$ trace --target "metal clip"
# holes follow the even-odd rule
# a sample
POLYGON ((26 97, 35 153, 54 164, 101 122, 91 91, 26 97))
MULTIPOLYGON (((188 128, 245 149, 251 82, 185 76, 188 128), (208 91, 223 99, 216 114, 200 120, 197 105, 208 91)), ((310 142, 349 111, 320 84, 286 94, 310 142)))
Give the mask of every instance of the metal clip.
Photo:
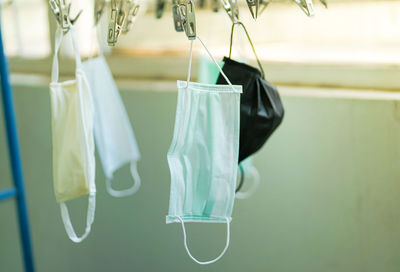
POLYGON ((95 27, 98 24, 104 12, 105 4, 106 4, 106 0, 95 0, 94 7, 94 21, 95 27))
POLYGON ((261 15, 265 10, 271 2, 271 0, 260 0, 259 2, 259 6, 260 6, 258 14, 261 15))
POLYGON ((177 32, 182 32, 184 31, 183 26, 181 21, 181 17, 179 11, 179 3, 175 1, 173 6, 172 9, 174 23, 174 27, 177 32))
POLYGON ((239 21, 239 9, 238 5, 237 0, 221 0, 222 5, 224 9, 234 24, 235 23, 239 21))
POLYGON ((127 18, 125 21, 125 23, 122 32, 124 34, 128 33, 131 29, 136 16, 137 16, 140 6, 139 4, 132 0, 127 0, 126 5, 127 3, 127 18))
POLYGON ((166 4, 166 0, 156 0, 156 18, 159 19, 162 17, 165 9, 166 4))
POLYGON ((52 11, 55 16, 58 23, 61 28, 62 28, 65 34, 69 31, 71 25, 73 25, 78 19, 82 12, 82 10, 80 10, 78 14, 72 20, 70 17, 70 12, 71 4, 66 5, 66 0, 49 0, 49 5, 52 11))
POLYGON ((259 5, 259 0, 246 0, 248 6, 250 11, 253 18, 253 19, 257 19, 258 15, 259 5))
POLYGON ((195 40, 196 38, 196 29, 195 10, 194 1, 192 0, 188 0, 187 3, 179 5, 178 11, 180 18, 181 23, 185 32, 185 33, 189 40, 195 40))
POLYGON ((213 13, 214 12, 218 12, 220 7, 220 1, 218 0, 211 0, 211 5, 213 13))
POLYGON ((1 2, 0 0, 0 4, 1 8, 5 8, 13 4, 14 1, 12 0, 2 0, 1 2))
POLYGON ((324 0, 320 0, 320 2, 326 7, 324 8, 328 8, 328 5, 326 1, 324 0))
POLYGON ((125 12, 122 8, 123 2, 119 0, 119 5, 117 5, 117 1, 115 0, 111 0, 111 13, 109 25, 108 30, 108 34, 107 41, 109 46, 114 46, 116 43, 122 31, 122 30, 126 16, 125 12))
POLYGON ((310 17, 315 15, 314 7, 313 4, 312 0, 294 0, 297 5, 301 8, 306 15, 310 17))

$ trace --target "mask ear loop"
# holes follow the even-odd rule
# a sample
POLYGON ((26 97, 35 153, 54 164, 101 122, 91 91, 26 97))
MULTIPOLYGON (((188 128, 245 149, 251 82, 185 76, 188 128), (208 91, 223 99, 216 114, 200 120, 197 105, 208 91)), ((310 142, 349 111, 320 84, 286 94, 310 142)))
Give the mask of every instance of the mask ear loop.
POLYGON ((245 176, 244 170, 242 164, 239 164, 240 180, 238 185, 235 191, 236 194, 240 191, 242 187, 244 182, 245 176))
POLYGON ((78 243, 82 242, 85 238, 86 239, 89 234, 91 230, 91 226, 94 220, 95 211, 96 197, 95 193, 91 193, 89 196, 88 205, 87 217, 86 222, 86 226, 84 234, 82 236, 78 237, 72 225, 67 205, 63 202, 64 203, 60 203, 61 214, 65 229, 69 237, 73 242, 78 243))
MULTIPOLYGON (((238 186, 235 197, 238 199, 246 199, 248 198, 255 193, 256 190, 260 183, 260 177, 259 173, 255 167, 253 166, 250 171, 250 176, 252 176, 253 184, 246 192, 240 192, 238 191, 242 188, 238 186)), ((240 168, 242 172, 241 172, 243 176, 245 175, 244 173, 243 166, 241 169, 241 165, 239 165, 239 170, 240 168)))
POLYGON ((187 244, 187 238, 186 231, 183 219, 179 216, 177 216, 177 217, 181 223, 184 237, 184 243, 185 249, 190 258, 197 263, 201 265, 205 265, 214 263, 221 259, 226 252, 229 246, 230 242, 230 222, 228 218, 225 218, 227 225, 227 234, 226 243, 224 248, 220 255, 216 258, 210 261, 207 261, 203 262, 198 260, 194 257, 193 256, 190 251, 187 244))
POLYGON ((138 173, 137 167, 137 163, 136 161, 131 163, 130 169, 132 178, 134 182, 134 183, 131 188, 124 190, 114 190, 112 187, 111 182, 112 178, 107 178, 106 181, 106 187, 107 191, 111 196, 120 198, 132 195, 136 193, 140 187, 141 185, 141 179, 138 173))
MULTIPOLYGON (((221 74, 224 78, 228 84, 232 89, 234 92, 238 92, 234 87, 230 80, 228 78, 225 74, 220 66, 212 55, 211 53, 205 45, 204 43, 199 36, 195 37, 198 39, 207 53, 214 63, 218 68, 221 74)), ((193 50, 193 44, 194 40, 191 40, 190 53, 189 64, 188 73, 186 89, 188 87, 191 75, 192 60, 193 50)))
POLYGON ((233 36, 235 25, 239 24, 240 25, 241 25, 244 30, 250 44, 252 48, 252 50, 255 56, 263 78, 265 78, 265 74, 263 68, 256 52, 254 46, 248 33, 246 28, 242 22, 239 21, 232 24, 232 26, 230 39, 230 43, 229 58, 231 58, 232 49, 233 41, 233 36))

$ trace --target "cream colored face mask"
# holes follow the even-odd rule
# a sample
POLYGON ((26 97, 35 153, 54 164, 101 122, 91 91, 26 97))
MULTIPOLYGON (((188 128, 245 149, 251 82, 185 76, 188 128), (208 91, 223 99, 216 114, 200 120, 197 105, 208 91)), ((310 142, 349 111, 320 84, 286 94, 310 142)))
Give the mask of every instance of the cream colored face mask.
POLYGON ((76 79, 63 82, 59 82, 59 75, 58 52, 64 37, 63 31, 58 27, 55 40, 55 51, 53 60, 52 75, 52 80, 50 84, 50 88, 52 119, 53 165, 53 169, 54 187, 56 199, 60 204, 62 218, 67 234, 72 241, 77 243, 82 241, 87 237, 90 232, 94 218, 95 208, 95 164, 93 130, 93 108, 91 92, 84 71, 83 71, 73 27, 73 25, 67 35, 71 35, 76 63, 76 79), (84 195, 89 195, 87 218, 85 233, 80 237, 77 236, 72 226, 67 206, 65 202, 84 195))

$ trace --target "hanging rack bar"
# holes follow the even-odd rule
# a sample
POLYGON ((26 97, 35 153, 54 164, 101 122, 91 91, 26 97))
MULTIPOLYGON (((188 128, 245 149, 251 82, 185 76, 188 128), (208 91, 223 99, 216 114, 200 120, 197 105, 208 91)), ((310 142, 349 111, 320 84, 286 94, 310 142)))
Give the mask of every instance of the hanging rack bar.
POLYGON ((11 189, 7 189, 0 191, 0 202, 17 196, 17 192, 15 188, 9 188, 11 189))

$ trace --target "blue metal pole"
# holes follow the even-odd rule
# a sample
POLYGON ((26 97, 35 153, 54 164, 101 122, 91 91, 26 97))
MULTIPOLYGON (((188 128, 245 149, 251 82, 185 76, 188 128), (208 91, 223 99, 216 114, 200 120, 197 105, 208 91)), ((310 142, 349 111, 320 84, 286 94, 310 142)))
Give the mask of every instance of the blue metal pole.
POLYGON ((8 145, 12 174, 14 186, 17 192, 16 198, 17 202, 17 207, 19 227, 21 238, 22 247, 25 269, 26 272, 33 272, 34 270, 32 249, 30 237, 29 223, 28 216, 22 170, 18 138, 12 92, 9 80, 7 62, 2 39, 1 24, 0 27, 0 66, 1 88, 2 97, 8 145))

